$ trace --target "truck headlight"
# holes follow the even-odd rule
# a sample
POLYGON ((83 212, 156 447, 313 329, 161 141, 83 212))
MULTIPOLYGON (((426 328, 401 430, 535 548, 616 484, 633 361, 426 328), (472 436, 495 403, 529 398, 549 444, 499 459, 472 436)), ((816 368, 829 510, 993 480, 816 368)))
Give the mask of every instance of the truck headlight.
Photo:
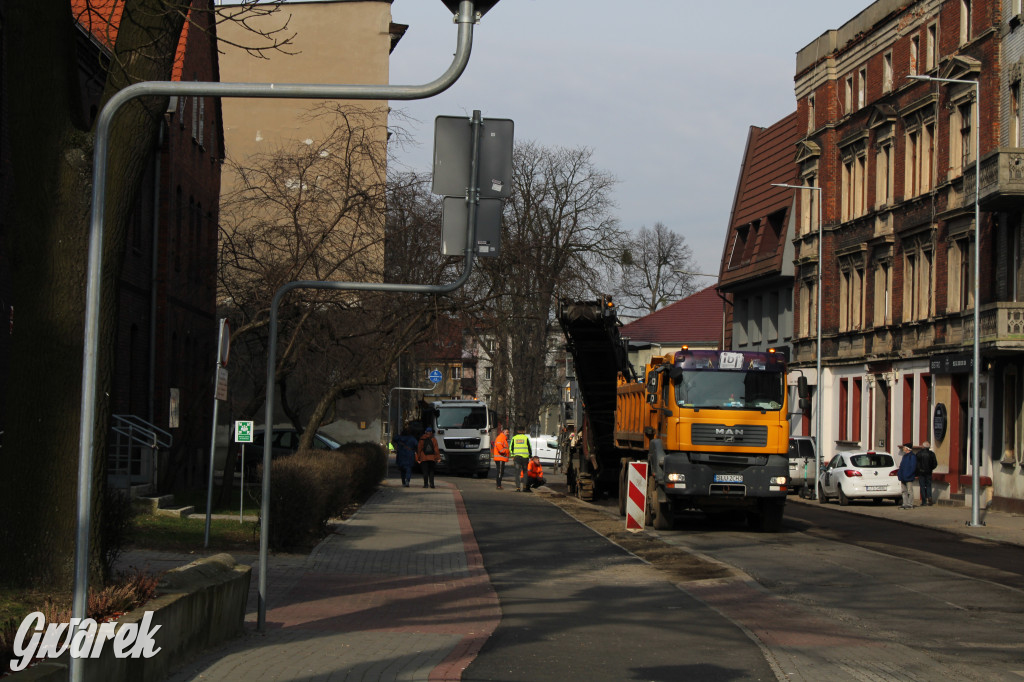
POLYGON ((685 474, 679 473, 669 473, 667 476, 667 480, 670 482, 685 482, 685 474))
POLYGON ((489 453, 486 451, 482 451, 479 453, 478 460, 480 462, 484 462, 488 461, 489 457, 489 453))
POLYGON ((773 477, 769 479, 770 485, 783 485, 787 484, 787 477, 773 477))

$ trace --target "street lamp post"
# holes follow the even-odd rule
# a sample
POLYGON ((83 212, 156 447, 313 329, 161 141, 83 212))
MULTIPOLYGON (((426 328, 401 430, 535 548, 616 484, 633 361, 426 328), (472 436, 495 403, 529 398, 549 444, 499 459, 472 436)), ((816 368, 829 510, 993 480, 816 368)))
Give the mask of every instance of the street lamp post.
MULTIPOLYGON (((823 415, 822 408, 823 381, 822 376, 822 298, 823 243, 822 210, 823 188, 819 186, 772 183, 773 187, 814 191, 818 192, 817 211, 818 254, 817 273, 817 297, 816 352, 816 373, 815 440, 815 481, 821 468, 822 428, 823 415)), ((814 487, 814 499, 818 498, 819 493, 817 483, 814 487)))
POLYGON ((942 83, 972 85, 975 91, 975 109, 977 113, 977 124, 973 126, 974 130, 975 184, 974 203, 975 246, 974 251, 974 308, 973 315, 974 327, 973 350, 973 393, 972 408, 973 412, 971 437, 972 491, 971 520, 967 525, 975 527, 985 525, 980 519, 980 451, 979 447, 980 393, 980 207, 980 113, 980 80, 943 78, 920 75, 907 76, 912 80, 942 83))

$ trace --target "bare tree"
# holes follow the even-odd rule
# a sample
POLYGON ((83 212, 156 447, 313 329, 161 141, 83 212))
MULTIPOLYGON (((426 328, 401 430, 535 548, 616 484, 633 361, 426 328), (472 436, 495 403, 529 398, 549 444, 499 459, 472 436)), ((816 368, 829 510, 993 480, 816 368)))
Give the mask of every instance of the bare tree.
POLYGON ((613 294, 621 310, 628 312, 632 311, 644 315, 652 313, 667 304, 683 298, 694 291, 693 278, 694 263, 691 250, 685 239, 658 221, 651 230, 645 226, 624 240, 620 257, 614 268, 619 274, 618 283, 613 294))
POLYGON ((513 191, 504 211, 501 259, 480 261, 480 276, 471 292, 487 304, 478 328, 492 330, 495 342, 491 360, 494 366, 492 388, 498 412, 510 415, 514 424, 525 427, 535 422, 545 398, 545 386, 548 381, 547 361, 554 330, 553 310, 559 296, 581 296, 597 278, 604 264, 619 255, 615 246, 622 237, 610 197, 616 178, 593 165, 590 148, 548 148, 530 142, 517 145, 514 151, 513 191))
MULTIPOLYGON (((245 383, 236 412, 250 417, 266 400, 265 364, 270 304, 275 292, 288 281, 301 280, 360 282, 421 282, 438 277, 443 264, 417 247, 423 226, 413 219, 385 221, 387 133, 382 109, 330 104, 317 108, 313 117, 325 133, 322 139, 294 143, 231 167, 239 188, 226 197, 222 210, 220 293, 222 305, 234 319, 233 339, 242 340, 245 383)), ((291 293, 279 308, 279 350, 274 376, 282 410, 302 434, 302 444, 308 447, 317 428, 331 415, 338 397, 385 383, 395 359, 423 334, 434 314, 425 297, 392 293, 298 290, 291 293)), ((397 180, 397 194, 416 183, 410 179, 407 185, 397 180)))

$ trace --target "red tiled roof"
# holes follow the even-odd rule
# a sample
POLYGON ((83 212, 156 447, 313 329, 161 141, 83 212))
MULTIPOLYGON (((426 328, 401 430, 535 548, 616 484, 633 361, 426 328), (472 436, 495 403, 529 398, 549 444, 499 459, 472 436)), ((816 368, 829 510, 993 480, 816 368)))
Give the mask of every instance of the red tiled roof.
MULTIPOLYGON (((124 0, 71 0, 71 8, 74 19, 94 36, 97 41, 109 50, 113 50, 115 44, 124 6, 124 0)), ((172 80, 180 81, 183 69, 185 52, 190 25, 190 21, 186 19, 182 33, 178 43, 172 73, 172 80)))
POLYGON ((789 214, 794 198, 793 190, 771 186, 775 184, 800 184, 794 159, 795 147, 800 137, 797 128, 797 115, 793 112, 767 128, 751 127, 740 173, 721 265, 720 285, 728 292, 733 284, 780 271, 788 238, 789 214))
POLYGON ((713 286, 702 290, 635 321, 625 325, 620 330, 620 336, 629 338, 633 342, 642 342, 679 344, 720 342, 722 334, 723 312, 723 303, 713 286))

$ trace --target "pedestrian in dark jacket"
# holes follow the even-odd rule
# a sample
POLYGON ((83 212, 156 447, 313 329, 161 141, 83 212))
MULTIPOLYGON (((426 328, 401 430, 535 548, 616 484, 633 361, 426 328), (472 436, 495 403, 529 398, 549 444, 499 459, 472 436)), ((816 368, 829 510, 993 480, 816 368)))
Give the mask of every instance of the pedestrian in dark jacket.
POLYGON ((400 472, 402 483, 404 487, 409 487, 411 479, 412 469, 415 462, 416 453, 418 442, 407 427, 395 438, 393 442, 395 446, 396 465, 400 472))
POLYGON ((913 509, 913 502, 912 485, 917 473, 917 459, 911 443, 906 443, 902 445, 903 455, 897 471, 897 477, 901 484, 902 492, 902 502, 901 509, 913 509))
POLYGON ((925 441, 916 453, 917 459, 917 474, 921 495, 922 506, 935 504, 932 498, 932 474, 937 465, 937 460, 935 454, 930 448, 930 443, 925 441))
POLYGON ((437 441, 434 436, 432 427, 428 427, 422 436, 419 440, 415 458, 417 463, 420 464, 423 474, 424 488, 434 488, 434 476, 436 464, 440 461, 440 454, 437 441))

